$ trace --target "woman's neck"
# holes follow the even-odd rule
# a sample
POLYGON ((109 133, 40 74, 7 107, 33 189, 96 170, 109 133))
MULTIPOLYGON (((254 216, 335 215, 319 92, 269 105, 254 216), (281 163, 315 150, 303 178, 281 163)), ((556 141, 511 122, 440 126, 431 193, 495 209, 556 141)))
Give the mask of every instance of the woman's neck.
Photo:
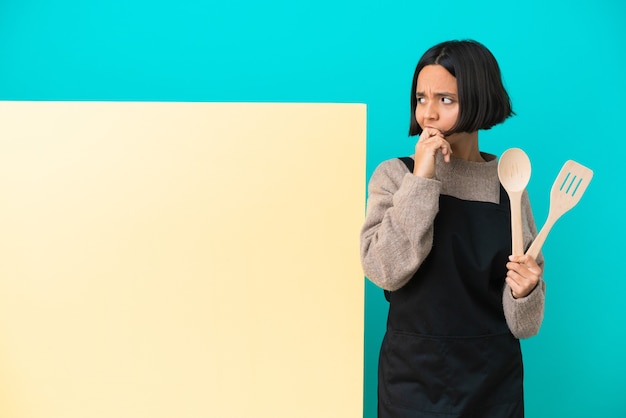
POLYGON ((450 135, 447 139, 450 142, 452 150, 452 157, 468 161, 481 162, 485 161, 479 150, 478 143, 478 131, 469 133, 463 132, 450 135))

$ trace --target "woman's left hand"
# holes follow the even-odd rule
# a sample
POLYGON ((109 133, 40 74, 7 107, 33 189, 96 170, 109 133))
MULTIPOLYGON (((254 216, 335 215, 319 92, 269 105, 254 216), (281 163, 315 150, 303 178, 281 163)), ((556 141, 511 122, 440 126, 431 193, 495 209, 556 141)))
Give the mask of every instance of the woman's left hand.
POLYGON ((511 255, 506 266, 508 270, 506 278, 506 282, 511 289, 514 298, 521 298, 525 297, 533 291, 537 284, 542 273, 542 270, 531 256, 527 255, 515 256, 511 255))

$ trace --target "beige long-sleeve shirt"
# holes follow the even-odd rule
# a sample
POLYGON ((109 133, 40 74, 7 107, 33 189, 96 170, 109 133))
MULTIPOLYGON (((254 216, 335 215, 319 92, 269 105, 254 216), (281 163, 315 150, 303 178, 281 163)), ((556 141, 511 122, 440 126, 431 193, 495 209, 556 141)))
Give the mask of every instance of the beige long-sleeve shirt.
MULTIPOLYGON (((497 159, 494 155, 482 153, 487 162, 473 162, 452 158, 450 163, 445 163, 439 154, 436 161, 435 179, 426 179, 412 175, 400 159, 387 160, 379 165, 370 179, 366 218, 361 231, 361 259, 365 275, 375 284, 386 290, 395 290, 401 288, 411 279, 431 250, 433 239, 433 222, 438 212, 440 195, 446 195, 465 200, 498 203, 500 199, 500 185, 497 173, 497 159)), ((514 299, 508 285, 504 284, 502 301, 506 321, 513 335, 519 338, 527 338, 537 334, 543 320, 545 299, 545 282, 541 278, 536 288, 527 297, 514 299)), ((522 200, 523 230, 525 248, 529 246, 537 232, 527 193, 524 193, 522 200)), ((541 255, 536 260, 543 270, 543 259, 541 255)))

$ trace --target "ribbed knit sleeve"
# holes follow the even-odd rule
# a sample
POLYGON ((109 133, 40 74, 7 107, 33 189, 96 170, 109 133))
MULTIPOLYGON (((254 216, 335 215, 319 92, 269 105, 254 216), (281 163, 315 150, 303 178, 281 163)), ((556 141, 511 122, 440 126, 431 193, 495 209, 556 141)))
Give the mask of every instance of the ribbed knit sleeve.
POLYGON ((503 296, 503 304, 506 322, 513 335, 519 339, 532 337, 538 333, 543 320, 545 300, 545 282, 541 278, 535 289, 526 297, 517 299, 513 298, 511 290, 509 286, 505 285, 503 296))
POLYGON ((410 280, 429 253, 432 245, 434 219, 438 211, 441 183, 437 180, 420 178, 411 174, 399 159, 383 162, 375 171, 370 179, 366 218, 361 231, 361 257, 364 273, 374 283, 386 290, 397 290, 410 280))

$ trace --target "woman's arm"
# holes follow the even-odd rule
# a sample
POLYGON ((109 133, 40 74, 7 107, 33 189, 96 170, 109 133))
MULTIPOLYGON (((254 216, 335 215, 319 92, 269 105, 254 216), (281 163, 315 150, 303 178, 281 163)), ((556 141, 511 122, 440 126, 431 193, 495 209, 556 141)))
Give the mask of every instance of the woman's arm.
POLYGON ((429 253, 432 245, 433 222, 439 208, 439 198, 441 183, 437 180, 421 178, 409 173, 403 162, 398 159, 393 159, 382 163, 375 171, 370 179, 366 218, 361 231, 361 260, 365 275, 374 283, 386 290, 397 290, 409 281, 429 253))

